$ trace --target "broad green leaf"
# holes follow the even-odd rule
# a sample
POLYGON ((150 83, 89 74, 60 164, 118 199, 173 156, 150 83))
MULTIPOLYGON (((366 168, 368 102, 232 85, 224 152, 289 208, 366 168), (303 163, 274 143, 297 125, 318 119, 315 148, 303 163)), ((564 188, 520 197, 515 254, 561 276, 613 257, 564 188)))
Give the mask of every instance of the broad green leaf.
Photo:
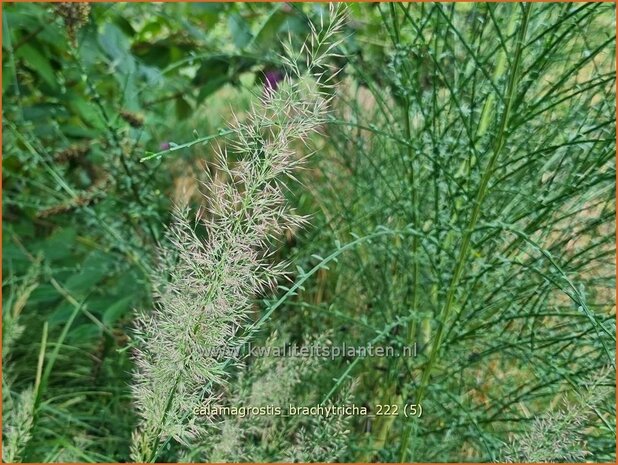
POLYGON ((63 299, 60 302, 51 314, 48 316, 47 321, 51 327, 63 324, 69 319, 75 310, 75 306, 63 298, 56 292, 55 296, 63 299))
POLYGON ((285 20, 286 20, 287 16, 286 14, 280 11, 280 5, 276 5, 273 9, 254 37, 253 42, 256 46, 261 47, 270 45, 275 38, 285 20))
POLYGON ((90 293, 94 288, 94 286, 98 283, 107 275, 109 267, 109 259, 98 252, 93 252, 84 262, 78 272, 74 274, 64 283, 64 287, 75 297, 84 297, 90 293))
POLYGON ((56 75, 48 58, 36 48, 29 43, 25 43, 16 51, 16 56, 24 59, 28 67, 32 69, 36 73, 55 91, 58 90, 58 85, 56 75))
POLYGON ((7 59, 2 65, 2 89, 3 95, 10 86, 14 83, 14 70, 12 66, 7 59))
POLYGON ((215 78, 214 78, 201 87, 197 99, 199 103, 203 102, 206 98, 215 92, 226 83, 228 82, 227 76, 220 76, 215 78))
POLYGON ((51 302, 58 301, 61 297, 57 290, 50 284, 44 283, 38 286, 32 293, 29 298, 29 303, 33 305, 43 303, 47 304, 51 302))
POLYGON ((57 229, 52 235, 34 247, 34 251, 43 253, 43 258, 48 261, 59 260, 67 258, 73 254, 75 249, 75 241, 77 234, 76 230, 71 227, 63 227, 57 229))
POLYGON ((113 60, 113 64, 118 71, 123 74, 133 74, 136 70, 136 66, 134 58, 130 53, 130 44, 128 39, 117 25, 109 23, 104 26, 103 31, 99 38, 99 44, 109 57, 113 60))
POLYGON ((230 59, 216 57, 214 58, 210 58, 203 61, 193 80, 194 84, 199 85, 208 84, 211 80, 223 77, 227 78, 227 74, 230 67, 230 59))
POLYGON ((187 100, 183 96, 176 99, 175 103, 176 115, 178 119, 184 119, 188 118, 191 114, 193 110, 191 106, 187 100))
POLYGON ((87 344, 91 345, 95 343, 97 339, 101 337, 101 330, 98 326, 91 322, 80 325, 74 328, 68 333, 66 341, 71 344, 87 344))
POLYGON ((249 26, 245 20, 238 14, 234 13, 229 17, 228 24, 232 37, 233 41, 237 48, 242 49, 247 46, 253 37, 250 30, 249 26))
POLYGON ((95 128, 102 130, 105 129, 105 125, 102 119, 102 116, 92 102, 86 100, 74 93, 73 98, 69 98, 68 107, 85 123, 89 126, 95 128))
POLYGON ((122 318, 130 312, 134 299, 134 295, 130 295, 119 299, 107 308, 103 313, 102 322, 107 326, 113 326, 115 322, 122 318))

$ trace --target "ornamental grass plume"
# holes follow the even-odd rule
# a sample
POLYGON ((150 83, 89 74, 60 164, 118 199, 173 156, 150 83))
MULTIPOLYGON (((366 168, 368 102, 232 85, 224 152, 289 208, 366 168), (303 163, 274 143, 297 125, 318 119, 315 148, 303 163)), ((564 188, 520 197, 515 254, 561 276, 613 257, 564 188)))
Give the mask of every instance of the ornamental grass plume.
MULTIPOLYGON (((309 383, 319 378, 322 365, 318 357, 275 357, 267 355, 257 357, 247 363, 235 382, 210 407, 244 407, 257 409, 269 406, 281 408, 281 413, 268 414, 252 413, 238 415, 210 413, 213 423, 206 436, 190 450, 186 457, 181 457, 182 462, 201 462, 206 460, 218 463, 249 462, 258 463, 281 462, 287 463, 302 462, 338 462, 348 450, 350 418, 342 415, 322 416, 289 415, 285 413, 288 405, 316 405, 319 401, 317 393, 303 388, 309 383)), ((265 342, 265 348, 282 348, 291 343, 288 335, 276 332, 265 342)), ((353 383, 346 383, 343 393, 336 399, 337 405, 350 404, 353 387, 353 383)), ((323 345, 327 339, 323 333, 319 338, 310 340, 307 345, 323 345)))
POLYGON ((3 430, 2 453, 2 459, 4 463, 18 463, 23 461, 26 447, 32 436, 34 417, 33 413, 35 406, 35 391, 30 387, 22 391, 14 398, 10 395, 10 384, 3 384, 3 430))
POLYGON ((609 387, 613 380, 611 376, 612 370, 609 366, 606 370, 594 374, 576 394, 573 400, 563 399, 563 408, 556 411, 550 411, 534 419, 529 431, 517 437, 504 449, 502 462, 511 463, 523 462, 528 463, 576 462, 584 462, 589 454, 587 450, 586 437, 587 417, 594 415, 601 417, 599 409, 605 398, 615 395, 615 391, 609 387))
POLYGON ((294 53, 291 45, 284 46, 283 62, 288 72, 276 89, 261 96, 251 108, 244 121, 234 118, 226 148, 217 147, 214 171, 205 186, 204 204, 193 221, 187 208, 178 208, 168 232, 168 245, 162 248, 160 264, 154 287, 154 310, 137 317, 135 336, 137 347, 135 354, 136 368, 133 392, 140 419, 132 443, 132 459, 139 462, 154 461, 161 454, 163 446, 172 439, 186 446, 204 435, 205 426, 192 412, 194 408, 216 394, 216 388, 225 381, 227 368, 237 361, 226 348, 234 348, 234 337, 243 326, 255 296, 270 287, 284 271, 284 267, 270 262, 268 249, 271 241, 287 229, 295 227, 304 221, 286 206, 283 183, 303 161, 291 146, 294 141, 304 142, 326 122, 332 93, 332 76, 324 72, 339 42, 336 37, 342 25, 343 15, 340 8, 331 6, 329 22, 320 21, 320 27, 311 26, 311 34, 298 53, 294 53))
POLYGON ((23 461, 27 446, 32 437, 35 415, 37 382, 34 386, 29 386, 17 394, 13 392, 13 382, 16 377, 13 371, 12 349, 18 339, 23 335, 25 328, 21 321, 21 315, 31 295, 38 285, 41 272, 41 256, 38 256, 25 276, 23 281, 14 293, 10 293, 7 301, 3 302, 2 327, 2 363, 3 367, 2 386, 2 401, 3 405, 2 414, 2 459, 4 463, 18 463, 23 461))

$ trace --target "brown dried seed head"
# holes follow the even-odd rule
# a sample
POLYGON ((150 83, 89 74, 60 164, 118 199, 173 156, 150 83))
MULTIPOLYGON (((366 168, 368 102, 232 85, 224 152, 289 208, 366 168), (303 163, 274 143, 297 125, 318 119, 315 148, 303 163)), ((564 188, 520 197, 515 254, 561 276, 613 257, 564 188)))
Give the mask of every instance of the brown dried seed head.
POLYGON ((134 128, 138 128, 143 127, 144 123, 144 118, 142 115, 125 110, 121 110, 119 113, 123 120, 125 120, 130 126, 134 128))
POLYGON ((74 159, 78 159, 82 157, 88 153, 90 149, 89 145, 72 145, 58 152, 54 156, 55 160, 59 162, 67 162, 74 159))
POLYGON ((78 2, 80 3, 72 2, 60 2, 52 4, 55 12, 63 18, 69 39, 74 46, 76 45, 76 32, 85 25, 88 21, 91 7, 89 3, 78 2))

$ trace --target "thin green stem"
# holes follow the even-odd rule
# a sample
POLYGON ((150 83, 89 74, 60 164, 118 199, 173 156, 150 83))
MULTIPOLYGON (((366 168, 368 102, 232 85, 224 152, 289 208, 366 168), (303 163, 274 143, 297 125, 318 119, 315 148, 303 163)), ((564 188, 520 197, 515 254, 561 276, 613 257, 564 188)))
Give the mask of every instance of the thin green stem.
MULTIPOLYGON (((505 145, 507 138, 507 131, 511 114, 512 99, 516 91, 523 48, 528 26, 531 8, 531 3, 526 3, 523 7, 523 16, 518 35, 516 45, 515 57, 510 72, 504 100, 504 106, 492 155, 483 174, 468 226, 463 235, 462 243, 448 290, 445 302, 438 319, 439 325, 432 347, 428 362, 423 372, 415 403, 421 403, 423 399, 441 347, 443 336, 453 310, 455 296, 462 273, 467 261, 473 232, 479 219, 488 184, 493 174, 496 163, 505 145)), ((404 430, 400 451, 400 462, 406 462, 408 450, 408 444, 411 428, 411 423, 404 430)))

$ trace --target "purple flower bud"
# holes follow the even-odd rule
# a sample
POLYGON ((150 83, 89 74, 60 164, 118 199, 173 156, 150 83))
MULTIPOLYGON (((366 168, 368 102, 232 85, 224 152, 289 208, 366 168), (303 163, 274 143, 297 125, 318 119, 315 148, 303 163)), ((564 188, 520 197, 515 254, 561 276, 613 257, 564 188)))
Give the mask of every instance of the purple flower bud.
POLYGON ((163 150, 168 150, 170 149, 170 145, 169 142, 162 142, 160 145, 160 149, 163 150))
POLYGON ((269 70, 265 72, 264 91, 268 93, 276 91, 278 87, 280 81, 283 80, 283 73, 278 70, 269 70))

